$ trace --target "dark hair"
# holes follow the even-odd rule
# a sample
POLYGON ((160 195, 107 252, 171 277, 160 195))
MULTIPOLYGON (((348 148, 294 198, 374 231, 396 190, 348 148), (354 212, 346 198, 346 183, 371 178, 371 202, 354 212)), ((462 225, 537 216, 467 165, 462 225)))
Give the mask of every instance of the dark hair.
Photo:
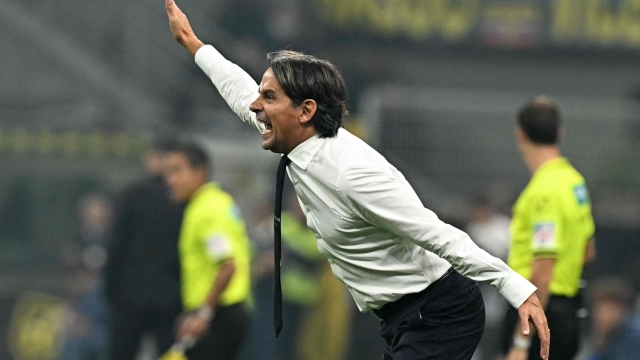
POLYGON ((559 131, 561 123, 559 106, 550 98, 546 96, 537 96, 530 101, 519 111, 518 118, 519 125, 531 141, 538 144, 549 145, 557 144, 559 139, 559 131))
POLYGON ((277 80, 293 103, 298 106, 308 99, 314 99, 317 104, 317 110, 311 122, 320 137, 326 138, 335 136, 339 128, 343 127, 343 116, 347 114, 347 92, 345 83, 338 69, 328 61, 318 59, 312 56, 289 50, 268 53, 267 58, 277 80))
POLYGON ((211 165, 209 157, 203 149, 197 145, 190 143, 175 143, 168 151, 168 153, 177 153, 181 154, 186 158, 192 168, 201 168, 203 167, 210 171, 211 165))
POLYGON ((167 138, 156 138, 153 142, 151 146, 151 150, 155 151, 161 154, 165 154, 171 151, 177 144, 175 140, 167 138))

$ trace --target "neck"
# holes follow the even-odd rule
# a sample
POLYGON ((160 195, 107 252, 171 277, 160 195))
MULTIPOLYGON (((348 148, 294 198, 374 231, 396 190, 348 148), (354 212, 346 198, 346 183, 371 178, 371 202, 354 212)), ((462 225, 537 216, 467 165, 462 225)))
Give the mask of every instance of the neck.
POLYGON ((209 182, 206 181, 202 183, 193 191, 191 193, 188 197, 188 201, 189 200, 193 199, 198 192, 209 182))
POLYGON ((539 145, 531 145, 531 147, 524 157, 525 162, 531 173, 534 174, 543 164, 547 162, 561 157, 562 156, 558 147, 557 146, 539 145))
POLYGON ((307 127, 303 127, 297 132, 295 137, 292 137, 296 140, 292 142, 287 150, 282 152, 284 155, 288 155, 291 151, 304 142, 315 135, 316 135, 316 132, 312 125, 307 127))

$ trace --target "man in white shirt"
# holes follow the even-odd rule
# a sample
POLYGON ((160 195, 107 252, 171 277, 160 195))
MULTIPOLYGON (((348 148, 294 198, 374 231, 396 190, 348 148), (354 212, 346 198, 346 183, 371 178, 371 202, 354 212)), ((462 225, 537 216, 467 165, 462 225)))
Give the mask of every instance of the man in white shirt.
POLYGON ((308 225, 316 234, 319 251, 327 258, 336 277, 344 283, 362 312, 371 312, 381 320, 381 335, 384 341, 384 359, 404 360, 415 359, 470 359, 480 339, 484 326, 484 306, 476 281, 491 283, 520 313, 523 336, 530 335, 529 320, 533 323, 541 339, 541 357, 547 360, 550 338, 545 315, 535 294, 535 287, 499 260, 477 247, 465 233, 440 221, 434 213, 425 208, 403 175, 374 150, 342 127, 342 117, 346 112, 346 87, 338 70, 329 62, 291 51, 282 51, 267 55, 270 65, 259 86, 240 68, 227 60, 211 46, 206 46, 195 36, 186 17, 172 0, 165 0, 172 34, 190 52, 236 114, 262 133, 262 148, 288 156, 287 171, 306 216, 308 225))

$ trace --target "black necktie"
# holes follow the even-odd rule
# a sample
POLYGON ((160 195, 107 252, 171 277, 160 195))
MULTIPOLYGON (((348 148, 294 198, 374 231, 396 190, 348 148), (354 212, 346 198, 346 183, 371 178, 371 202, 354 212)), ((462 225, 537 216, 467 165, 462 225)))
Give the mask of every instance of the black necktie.
POLYGON ((275 269, 274 302, 274 323, 276 338, 277 338, 283 326, 282 313, 282 294, 280 274, 281 272, 281 221, 282 199, 285 172, 289 159, 286 155, 282 156, 278 167, 277 174, 276 197, 275 201, 274 224, 274 247, 275 269))

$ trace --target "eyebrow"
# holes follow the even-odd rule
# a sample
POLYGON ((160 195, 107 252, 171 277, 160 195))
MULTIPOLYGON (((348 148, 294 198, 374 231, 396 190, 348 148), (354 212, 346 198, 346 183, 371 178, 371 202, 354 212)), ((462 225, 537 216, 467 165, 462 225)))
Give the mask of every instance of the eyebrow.
POLYGON ((263 95, 271 94, 275 95, 276 94, 275 90, 271 89, 262 89, 260 90, 259 88, 259 93, 263 95))

